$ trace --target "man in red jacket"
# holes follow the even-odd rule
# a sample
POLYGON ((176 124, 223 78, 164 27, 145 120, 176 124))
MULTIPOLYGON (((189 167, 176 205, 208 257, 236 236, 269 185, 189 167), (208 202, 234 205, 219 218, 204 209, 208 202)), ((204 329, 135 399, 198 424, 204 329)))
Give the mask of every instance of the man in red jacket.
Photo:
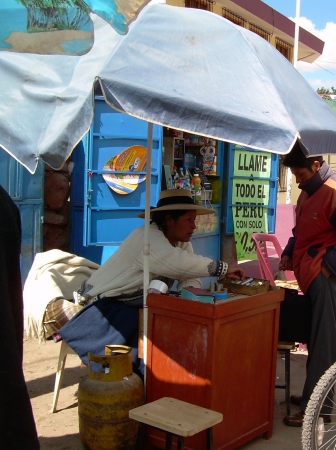
MULTIPOLYGON (((324 373, 336 360, 336 209, 336 174, 324 160, 322 156, 306 157, 298 142, 292 150, 284 159, 283 164, 290 169, 302 191, 298 199, 296 210, 296 222, 293 234, 283 252, 279 267, 280 270, 293 270, 303 293, 309 297, 312 303, 312 311, 311 336, 308 347, 307 373, 302 396, 291 396, 292 403, 299 405, 301 409, 299 413, 284 417, 284 423, 289 426, 302 427, 305 409, 315 386, 319 379, 324 373)), ((332 408, 331 398, 329 407, 324 405, 321 412, 325 422, 330 422, 330 416, 332 408)))

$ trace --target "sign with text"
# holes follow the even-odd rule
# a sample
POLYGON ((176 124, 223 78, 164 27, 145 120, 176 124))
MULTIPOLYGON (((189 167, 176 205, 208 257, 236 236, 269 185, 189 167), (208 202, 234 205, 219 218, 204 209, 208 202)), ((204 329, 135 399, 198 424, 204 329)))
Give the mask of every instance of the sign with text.
POLYGON ((263 152, 254 152, 243 150, 235 149, 234 166, 234 170, 233 175, 236 176, 257 177, 270 178, 271 174, 271 154, 263 152))
POLYGON ((252 233, 257 232, 261 232, 268 233, 268 207, 270 196, 271 154, 260 152, 253 152, 235 149, 232 193, 232 202, 233 224, 237 256, 237 261, 257 259, 254 242, 252 239, 252 233))
POLYGON ((257 259, 255 244, 252 238, 252 233, 257 232, 261 232, 268 233, 268 221, 267 208, 261 206, 244 205, 240 206, 233 206, 234 235, 235 239, 237 258, 238 261, 247 260, 252 260, 257 259))
POLYGON ((239 179, 235 178, 233 181, 232 202, 236 204, 239 203, 248 204, 267 205, 269 201, 269 192, 270 188, 269 184, 269 180, 251 179, 239 179))

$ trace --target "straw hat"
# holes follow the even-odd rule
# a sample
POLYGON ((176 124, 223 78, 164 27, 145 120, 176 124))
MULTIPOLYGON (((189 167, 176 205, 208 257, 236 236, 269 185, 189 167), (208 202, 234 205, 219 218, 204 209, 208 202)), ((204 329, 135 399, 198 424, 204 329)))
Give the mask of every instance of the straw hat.
MULTIPOLYGON (((150 217, 152 217, 153 212, 162 211, 185 210, 195 210, 197 215, 201 215, 212 214, 216 212, 212 209, 203 207, 194 203, 190 190, 184 189, 170 189, 161 191, 159 200, 156 207, 151 208, 150 213, 150 217)), ((145 218, 145 212, 144 212, 137 215, 136 217, 145 218)))

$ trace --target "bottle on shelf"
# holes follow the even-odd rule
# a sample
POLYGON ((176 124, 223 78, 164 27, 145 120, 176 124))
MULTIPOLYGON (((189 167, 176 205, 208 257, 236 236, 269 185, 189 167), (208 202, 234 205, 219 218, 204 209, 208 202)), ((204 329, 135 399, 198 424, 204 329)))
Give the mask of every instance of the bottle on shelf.
POLYGON ((180 167, 178 173, 178 179, 177 179, 175 184, 175 188, 180 189, 184 189, 185 185, 185 179, 183 169, 184 168, 180 167))
POLYGON ((185 178, 185 174, 182 166, 181 168, 180 166, 179 171, 179 178, 182 180, 186 179, 185 178))
POLYGON ((176 166, 173 167, 172 180, 173 188, 177 187, 176 186, 177 180, 178 182, 179 177, 178 173, 177 168, 176 166))
POLYGON ((195 196, 194 197, 195 204, 202 204, 201 193, 201 180, 199 174, 195 173, 192 179, 192 183, 194 187, 195 196))
POLYGON ((185 182, 185 189, 191 190, 192 189, 191 187, 191 183, 190 174, 187 168, 185 167, 184 166, 185 180, 184 178, 185 182))

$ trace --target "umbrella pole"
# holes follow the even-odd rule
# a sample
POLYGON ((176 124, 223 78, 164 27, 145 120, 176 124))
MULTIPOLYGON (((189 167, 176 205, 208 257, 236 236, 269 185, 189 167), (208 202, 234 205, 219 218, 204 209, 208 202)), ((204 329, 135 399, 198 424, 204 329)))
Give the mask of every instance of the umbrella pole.
MULTIPOLYGON (((296 14, 295 27, 294 48, 294 57, 293 64, 295 68, 297 68, 298 56, 298 51, 299 31, 300 9, 300 0, 296 0, 296 14)), ((292 179, 292 174, 290 169, 288 167, 287 172, 287 177, 286 198, 286 204, 291 204, 292 179)))
POLYGON ((148 317, 147 301, 146 303, 149 280, 149 263, 148 259, 150 252, 149 234, 150 214, 151 183, 152 150, 153 132, 153 123, 148 122, 147 152, 146 175, 146 191, 145 214, 145 232, 144 236, 143 265, 144 266, 143 273, 143 295, 144 299, 143 308, 143 345, 144 367, 144 385, 146 390, 146 377, 147 355, 147 339, 148 317))
POLYGON ((296 0, 296 14, 295 27, 294 46, 294 59, 293 64, 295 68, 297 68, 298 56, 298 49, 299 35, 299 31, 300 11, 300 0, 296 0))

